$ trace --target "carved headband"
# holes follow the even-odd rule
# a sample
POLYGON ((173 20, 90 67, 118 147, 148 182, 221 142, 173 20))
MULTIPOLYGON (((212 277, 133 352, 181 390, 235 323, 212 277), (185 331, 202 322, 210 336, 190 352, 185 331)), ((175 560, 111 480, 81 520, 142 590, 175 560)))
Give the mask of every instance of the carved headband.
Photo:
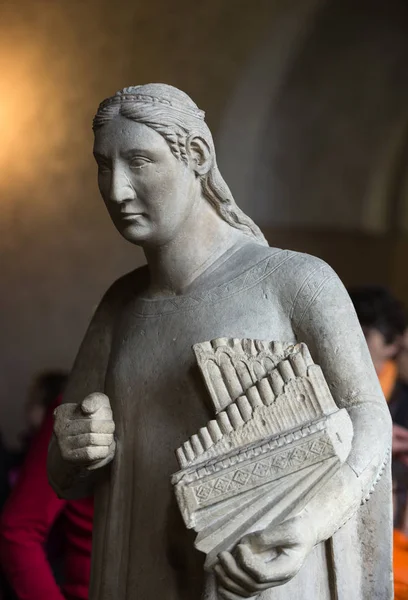
POLYGON ((161 104, 167 108, 174 110, 182 114, 202 120, 205 118, 205 112, 196 107, 191 106, 191 107, 176 101, 175 99, 170 100, 149 95, 143 94, 119 93, 103 101, 99 106, 98 112, 110 106, 125 103, 131 103, 156 104, 161 104))

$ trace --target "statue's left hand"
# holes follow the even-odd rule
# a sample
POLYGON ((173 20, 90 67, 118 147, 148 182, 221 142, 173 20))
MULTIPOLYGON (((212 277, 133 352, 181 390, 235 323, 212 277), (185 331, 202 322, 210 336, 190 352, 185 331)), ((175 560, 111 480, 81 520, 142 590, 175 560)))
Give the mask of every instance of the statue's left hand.
POLYGON ((219 561, 214 568, 217 579, 219 596, 225 600, 239 600, 243 598, 254 598, 263 591, 273 587, 283 585, 296 575, 308 554, 316 544, 316 536, 309 520, 303 513, 289 519, 273 529, 247 535, 241 541, 235 548, 233 552, 222 552, 218 557, 219 561))

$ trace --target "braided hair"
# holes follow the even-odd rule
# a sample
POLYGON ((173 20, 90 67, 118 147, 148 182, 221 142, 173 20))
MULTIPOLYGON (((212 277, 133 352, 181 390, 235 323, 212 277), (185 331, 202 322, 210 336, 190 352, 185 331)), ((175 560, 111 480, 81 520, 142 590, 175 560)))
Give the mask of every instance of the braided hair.
POLYGON ((212 164, 208 173, 200 176, 203 195, 224 221, 256 240, 259 244, 268 245, 260 229, 237 205, 217 166, 214 143, 211 133, 204 120, 204 112, 200 110, 187 94, 169 85, 163 84, 148 84, 125 88, 101 103, 92 124, 94 132, 111 120, 120 115, 137 122, 144 124, 159 133, 166 141, 173 155, 184 163, 188 165, 188 158, 186 146, 187 138, 193 135, 203 138, 209 146, 211 152, 212 164))

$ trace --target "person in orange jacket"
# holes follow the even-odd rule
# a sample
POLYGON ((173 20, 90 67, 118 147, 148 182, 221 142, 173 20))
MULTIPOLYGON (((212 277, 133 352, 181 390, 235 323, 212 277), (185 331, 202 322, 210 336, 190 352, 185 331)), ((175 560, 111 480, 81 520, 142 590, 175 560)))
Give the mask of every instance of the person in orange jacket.
POLYGON ((385 398, 389 404, 393 420, 392 456, 393 460, 394 542, 393 546, 394 556, 393 560, 394 580, 394 600, 408 600, 408 336, 405 312, 402 306, 387 289, 377 286, 368 286, 348 290, 360 321, 385 398))

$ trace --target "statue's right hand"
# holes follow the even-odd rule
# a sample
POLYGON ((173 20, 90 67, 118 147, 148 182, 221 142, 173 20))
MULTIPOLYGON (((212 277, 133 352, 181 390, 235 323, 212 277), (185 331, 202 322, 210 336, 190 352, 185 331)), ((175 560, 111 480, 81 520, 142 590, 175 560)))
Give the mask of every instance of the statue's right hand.
POLYGON ((113 436, 115 428, 109 398, 103 393, 93 393, 86 397, 80 405, 67 403, 59 406, 54 412, 54 431, 63 459, 79 466, 91 470, 99 468, 109 463, 114 457, 116 444, 113 436))

